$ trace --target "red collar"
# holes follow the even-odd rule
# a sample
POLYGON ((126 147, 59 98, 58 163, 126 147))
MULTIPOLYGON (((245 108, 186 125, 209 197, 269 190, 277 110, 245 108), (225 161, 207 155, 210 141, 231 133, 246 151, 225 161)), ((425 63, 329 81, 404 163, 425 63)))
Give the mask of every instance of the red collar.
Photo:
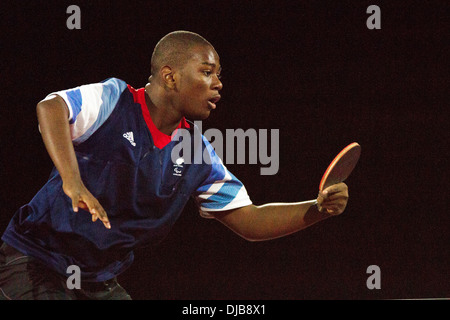
MULTIPOLYGON (((173 138, 169 135, 167 135, 162 132, 156 127, 151 118, 145 99, 145 88, 137 89, 137 90, 132 87, 128 84, 128 88, 132 94, 135 102, 140 104, 143 116, 149 130, 152 136, 155 146, 160 149, 164 148, 171 140, 173 138)), ((190 128, 189 124, 184 117, 183 117, 178 126, 177 129, 182 128, 190 128)))

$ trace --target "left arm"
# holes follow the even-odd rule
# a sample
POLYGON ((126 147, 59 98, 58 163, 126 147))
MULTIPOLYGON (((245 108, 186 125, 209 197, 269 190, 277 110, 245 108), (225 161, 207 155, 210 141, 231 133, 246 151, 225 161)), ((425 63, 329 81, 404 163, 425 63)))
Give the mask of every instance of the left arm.
POLYGON ((309 202, 291 203, 271 203, 258 206, 251 205, 227 211, 211 213, 214 217, 243 238, 250 241, 262 241, 282 237, 294 233, 329 217, 341 214, 345 209, 348 199, 348 189, 345 183, 340 183, 329 187, 322 192, 319 192, 317 206, 313 205, 309 202))

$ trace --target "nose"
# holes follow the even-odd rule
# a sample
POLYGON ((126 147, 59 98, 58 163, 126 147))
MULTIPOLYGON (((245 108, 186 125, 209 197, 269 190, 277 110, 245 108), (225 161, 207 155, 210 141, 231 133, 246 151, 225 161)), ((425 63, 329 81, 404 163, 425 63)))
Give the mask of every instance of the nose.
POLYGON ((222 90, 223 86, 223 85, 218 76, 216 75, 215 77, 215 81, 213 83, 213 89, 218 91, 222 90))

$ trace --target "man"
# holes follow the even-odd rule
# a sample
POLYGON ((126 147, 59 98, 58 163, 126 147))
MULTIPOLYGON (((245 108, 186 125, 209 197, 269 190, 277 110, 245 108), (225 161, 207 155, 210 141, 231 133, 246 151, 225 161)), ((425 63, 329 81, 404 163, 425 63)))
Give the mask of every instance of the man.
POLYGON ((121 80, 113 78, 101 82, 51 94, 37 105, 37 114, 42 138, 55 167, 48 181, 30 202, 17 211, 2 237, 3 243, 0 253, 0 298, 9 299, 132 299, 116 281, 116 277, 132 264, 134 248, 157 243, 167 235, 190 197, 194 197, 202 216, 216 219, 245 239, 252 241, 268 240, 293 233, 331 216, 341 214, 347 205, 348 191, 344 183, 336 184, 319 193, 317 207, 307 203, 280 203, 257 206, 253 205, 242 183, 228 171, 204 137, 199 145, 191 143, 192 152, 180 156, 180 161, 172 162, 173 149, 181 142, 180 133, 186 131, 193 135, 199 130, 190 120, 205 120, 219 101, 221 88, 219 56, 212 45, 200 35, 185 31, 177 31, 167 35, 158 42, 152 56, 150 82, 143 88, 136 90, 121 80), (80 268, 81 284, 79 289, 69 287, 67 279, 69 267, 80 268), (191 160, 199 153, 208 158, 200 164, 191 160))

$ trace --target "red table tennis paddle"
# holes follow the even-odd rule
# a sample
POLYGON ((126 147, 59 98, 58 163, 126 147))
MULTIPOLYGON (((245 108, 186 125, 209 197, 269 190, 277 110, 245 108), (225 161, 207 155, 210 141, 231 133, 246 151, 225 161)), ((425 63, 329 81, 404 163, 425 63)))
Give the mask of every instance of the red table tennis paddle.
MULTIPOLYGON (((345 181, 349 176, 352 172, 359 160, 361 152, 361 147, 357 142, 353 142, 340 151, 330 164, 323 175, 319 185, 319 190, 322 191, 328 187, 335 184, 345 181)), ((317 200, 314 200, 313 203, 317 205, 317 200)))
POLYGON ((332 185, 345 181, 353 171, 360 157, 361 152, 361 148, 358 143, 354 142, 345 147, 332 161, 323 175, 319 186, 319 190, 322 191, 326 188, 332 185))

